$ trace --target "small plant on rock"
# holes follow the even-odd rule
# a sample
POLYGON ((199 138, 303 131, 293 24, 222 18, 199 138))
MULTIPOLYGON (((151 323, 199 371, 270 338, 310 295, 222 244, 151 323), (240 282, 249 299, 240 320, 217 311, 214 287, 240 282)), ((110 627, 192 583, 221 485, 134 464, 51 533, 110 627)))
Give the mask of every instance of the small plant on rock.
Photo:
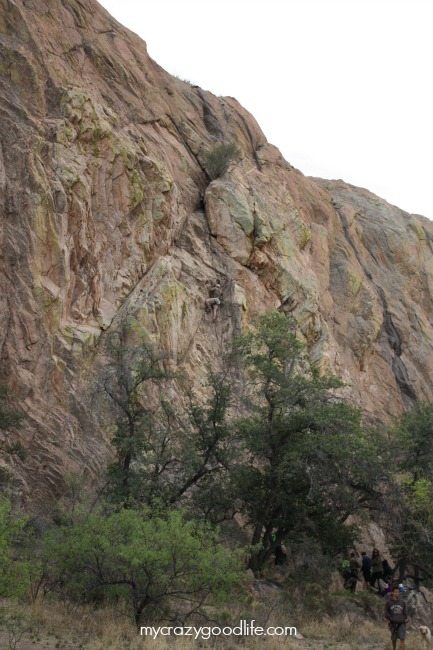
POLYGON ((226 172, 230 163, 231 162, 239 157, 240 153, 239 149, 236 144, 232 142, 233 143, 222 143, 215 146, 206 152, 204 161, 206 170, 209 176, 213 180, 219 178, 226 172))

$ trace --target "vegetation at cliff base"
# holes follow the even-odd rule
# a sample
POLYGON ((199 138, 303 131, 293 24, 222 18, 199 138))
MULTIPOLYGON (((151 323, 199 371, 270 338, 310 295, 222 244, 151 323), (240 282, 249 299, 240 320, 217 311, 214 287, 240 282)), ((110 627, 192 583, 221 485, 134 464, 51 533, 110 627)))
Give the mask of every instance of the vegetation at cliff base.
POLYGON ((257 331, 246 334, 237 341, 235 352, 245 369, 249 409, 248 415, 236 421, 234 425, 245 462, 238 463, 234 469, 236 492, 240 510, 248 519, 253 530, 251 543, 261 545, 250 561, 251 568, 260 569, 280 541, 295 541, 305 536, 317 540, 325 553, 334 554, 343 551, 354 542, 355 531, 346 523, 348 517, 378 498, 381 473, 378 461, 378 440, 371 437, 362 427, 360 411, 342 400, 337 393, 343 382, 333 375, 320 375, 310 363, 304 347, 296 336, 296 323, 278 312, 261 317, 257 331))
POLYGON ((414 568, 417 575, 423 576, 433 585, 433 403, 419 402, 398 420, 393 433, 392 446, 392 453, 397 470, 393 484, 393 491, 389 499, 392 516, 388 520, 395 553, 403 565, 410 563, 414 568))
POLYGON ((9 499, 4 498, 0 500, 0 597, 7 597, 25 595, 29 587, 30 565, 26 560, 24 556, 20 557, 17 551, 20 547, 23 535, 23 529, 27 520, 13 513, 9 499))
MULTIPOLYGON (((389 427, 367 426, 360 410, 344 398, 343 383, 334 375, 319 372, 310 360, 295 320, 277 311, 259 318, 251 329, 236 339, 232 350, 216 369, 210 368, 199 400, 190 384, 177 372, 134 321, 128 321, 106 339, 106 361, 95 384, 101 407, 109 416, 113 454, 99 492, 83 490, 79 479, 72 477, 70 500, 67 493, 43 519, 23 516, 5 496, 0 505, 0 596, 34 600, 48 598, 81 606, 120 607, 137 625, 156 620, 185 621, 192 617, 218 618, 225 604, 249 598, 244 583, 248 566, 258 578, 268 574, 279 545, 284 542, 292 562, 285 579, 299 599, 317 604, 341 558, 356 543, 358 532, 353 517, 385 516, 397 560, 415 563, 433 580, 433 445, 433 405, 418 404, 389 427)), ((8 415, 2 426, 19 426, 20 419, 8 415)))
POLYGON ((170 511, 160 515, 146 510, 121 509, 107 514, 90 514, 71 525, 67 524, 51 529, 42 542, 45 570, 45 582, 56 585, 59 595, 81 603, 99 601, 115 603, 122 599, 128 602, 137 625, 145 611, 147 621, 163 615, 186 617, 204 603, 210 595, 217 601, 223 599, 240 577, 241 556, 224 548, 218 541, 217 533, 207 524, 185 518, 180 511, 170 511))

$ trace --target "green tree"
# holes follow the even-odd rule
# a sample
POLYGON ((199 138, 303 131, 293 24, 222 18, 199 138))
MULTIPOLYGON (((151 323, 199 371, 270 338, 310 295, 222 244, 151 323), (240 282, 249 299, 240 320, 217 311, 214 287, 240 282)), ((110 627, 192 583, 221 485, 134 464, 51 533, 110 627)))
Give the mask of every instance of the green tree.
POLYGON ((50 580, 64 596, 79 602, 104 599, 108 602, 122 598, 128 603, 137 626, 144 617, 148 622, 153 616, 175 618, 178 614, 184 620, 191 613, 197 611, 209 598, 223 600, 239 579, 240 555, 227 550, 218 542, 216 533, 209 525, 185 519, 180 511, 170 511, 159 517, 145 510, 123 509, 105 516, 92 514, 79 523, 53 529, 47 534, 44 545, 51 573, 50 580))
POLYGON ((182 381, 164 370, 164 356, 140 336, 134 346, 130 322, 111 338, 109 345, 110 360, 104 371, 103 387, 115 412, 115 433, 113 440, 115 459, 108 469, 107 495, 112 502, 129 507, 145 504, 150 507, 171 507, 184 501, 210 519, 222 519, 230 508, 223 483, 232 450, 227 415, 231 399, 231 392, 224 374, 209 372, 208 383, 205 387, 207 398, 199 405, 189 387, 182 388, 182 381), (202 497, 202 489, 207 493, 207 506, 202 497), (179 392, 184 395, 178 400, 179 392))
POLYGON ((115 461, 109 466, 107 492, 111 500, 128 507, 138 502, 151 499, 156 491, 160 474, 169 467, 170 460, 168 452, 169 438, 169 424, 172 417, 172 411, 169 402, 160 400, 160 388, 162 383, 170 377, 164 369, 164 358, 155 347, 135 332, 131 322, 124 322, 119 330, 110 336, 107 346, 109 361, 104 370, 102 382, 103 390, 108 397, 115 416, 115 433, 112 440, 115 451, 115 461), (143 473, 143 463, 145 459, 147 466, 153 465, 152 472, 143 473))
POLYGON ((398 418, 393 429, 390 444, 390 455, 394 469, 394 473, 386 492, 387 522, 394 555, 402 566, 409 564, 419 573, 428 577, 429 583, 433 583, 433 403, 419 402, 411 409, 398 418))
POLYGON ((433 403, 419 402, 409 411, 403 414, 399 419, 395 428, 394 440, 395 446, 394 455, 401 470, 409 473, 414 483, 423 478, 433 479, 433 403))
POLYGON ((324 551, 337 552, 343 550, 353 540, 354 530, 346 524, 348 516, 378 498, 377 484, 381 476, 376 443, 362 429, 360 412, 337 396, 342 382, 332 375, 321 376, 309 362, 306 350, 296 335, 296 323, 283 314, 277 312, 262 316, 257 325, 257 329, 242 336, 236 345, 236 354, 246 370, 248 391, 244 399, 249 406, 251 414, 238 420, 239 455, 242 460, 235 471, 235 480, 242 509, 253 527, 252 544, 259 549, 251 558, 250 567, 259 570, 278 542, 307 536, 319 541, 324 551))
POLYGON ((414 579, 424 579, 430 587, 433 583, 433 481, 423 478, 414 482, 406 475, 398 474, 387 488, 386 507, 386 527, 387 535, 390 541, 390 547, 403 575, 411 575, 414 579))
POLYGON ((234 513, 234 504, 230 481, 230 469, 236 456, 236 451, 233 445, 233 433, 229 412, 232 401, 231 383, 229 379, 230 367, 220 372, 209 371, 205 386, 206 396, 199 404, 191 389, 186 390, 187 401, 182 420, 178 470, 170 501, 172 505, 180 501, 190 504, 194 510, 210 521, 216 522, 232 517, 234 513))

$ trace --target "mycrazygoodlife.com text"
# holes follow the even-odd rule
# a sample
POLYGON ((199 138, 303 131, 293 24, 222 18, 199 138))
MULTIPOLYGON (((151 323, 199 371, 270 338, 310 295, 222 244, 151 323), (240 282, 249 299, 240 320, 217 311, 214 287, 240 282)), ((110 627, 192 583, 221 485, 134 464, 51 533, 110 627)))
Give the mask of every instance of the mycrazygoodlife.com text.
POLYGON ((157 627, 151 626, 144 626, 140 627, 140 635, 155 639, 161 636, 190 636, 197 640, 199 638, 207 640, 214 636, 297 636, 297 628, 292 626, 272 626, 264 627, 255 625, 255 619, 249 622, 245 620, 241 620, 239 625, 233 627, 229 626, 219 627, 221 626, 161 626, 157 627))

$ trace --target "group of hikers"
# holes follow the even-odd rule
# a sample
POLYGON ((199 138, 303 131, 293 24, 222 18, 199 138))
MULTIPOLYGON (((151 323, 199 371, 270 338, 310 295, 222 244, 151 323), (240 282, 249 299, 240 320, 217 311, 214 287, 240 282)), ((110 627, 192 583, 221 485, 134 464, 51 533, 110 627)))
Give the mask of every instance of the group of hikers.
MULTIPOLYGON (((380 595, 384 595, 389 594, 392 590, 393 577, 396 567, 393 569, 387 560, 382 557, 378 549, 374 548, 370 558, 364 550, 361 554, 360 562, 353 550, 350 554, 350 558, 342 560, 341 565, 341 572, 344 582, 344 588, 354 593, 356 591, 357 583, 361 580, 360 575, 361 573, 366 587, 373 590, 380 595)), ((286 563, 287 559, 287 550, 282 542, 277 543, 273 535, 273 543, 274 559, 275 565, 281 565, 286 563)), ((400 591, 404 590, 403 585, 399 585, 400 591)))
MULTIPOLYGON (((352 550, 349 559, 344 559, 341 563, 341 573, 344 580, 344 587, 354 593, 358 582, 363 579, 366 587, 381 596, 385 596, 385 618, 389 625, 393 650, 397 649, 397 642, 401 641, 399 650, 404 650, 405 646, 407 615, 407 611, 404 593, 406 589, 403 584, 393 581, 393 575, 399 566, 392 568, 387 560, 382 557, 378 549, 374 548, 370 557, 364 550, 360 557, 352 550)), ((271 537, 273 545, 274 559, 275 565, 281 565, 287 563, 287 550, 282 542, 278 542, 274 534, 271 537)))
POLYGON ((394 570, 390 565, 388 561, 382 557, 378 549, 374 548, 370 558, 364 550, 359 561, 355 552, 351 552, 350 558, 342 561, 341 570, 344 581, 344 587, 354 593, 361 574, 368 589, 373 589, 378 595, 386 597, 385 604, 385 617, 389 625, 393 650, 397 649, 397 641, 400 641, 400 649, 403 650, 405 646, 407 614, 406 603, 403 595, 405 591, 403 584, 393 581, 394 570))
POLYGON ((387 560, 382 557, 378 549, 374 548, 370 558, 364 550, 361 554, 361 560, 359 561, 355 552, 351 552, 350 558, 342 561, 341 566, 341 571, 344 581, 344 587, 350 591, 355 592, 358 581, 360 581, 360 572, 364 579, 365 586, 377 589, 377 592, 382 595, 391 591, 391 583, 394 571, 387 560))

